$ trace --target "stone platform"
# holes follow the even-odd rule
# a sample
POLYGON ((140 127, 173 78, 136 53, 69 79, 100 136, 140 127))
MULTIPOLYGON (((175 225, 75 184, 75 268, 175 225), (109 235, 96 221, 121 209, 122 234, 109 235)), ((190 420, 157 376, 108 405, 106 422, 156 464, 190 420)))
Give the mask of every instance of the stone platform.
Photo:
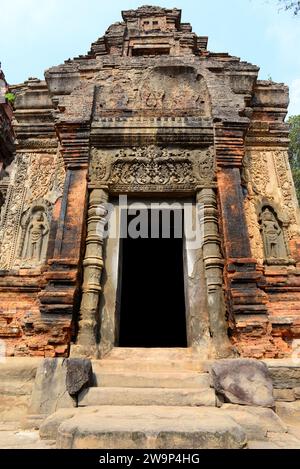
MULTIPOLYGON (((57 359, 44 360, 11 358, 0 366, 1 387, 0 430, 0 448, 124 449, 207 449, 300 448, 300 402, 297 398, 297 389, 300 383, 300 367, 290 360, 267 360, 266 365, 254 360, 246 361, 238 359, 230 361, 225 360, 201 362, 198 355, 189 349, 138 349, 114 349, 105 359, 92 361, 93 381, 79 391, 77 395, 69 396, 65 384, 69 380, 67 360, 57 359), (221 365, 223 374, 229 368, 229 379, 235 379, 232 369, 245 365, 248 371, 241 370, 236 384, 241 390, 244 384, 250 388, 247 400, 251 398, 251 376, 257 397, 266 399, 262 405, 242 405, 226 402, 216 387, 216 381, 213 375, 221 365), (254 369, 256 374, 263 369, 267 374, 267 385, 264 392, 269 393, 269 380, 271 376, 271 396, 276 397, 267 404, 266 397, 261 394, 262 384, 258 375, 252 375, 254 369)), ((229 396, 228 401, 234 401, 238 396, 229 396)))
POLYGON ((119 448, 124 449, 179 449, 183 448, 194 449, 217 449, 221 448, 234 449, 246 448, 248 440, 259 439, 266 441, 269 432, 276 434, 280 433, 282 438, 286 437, 287 428, 271 409, 243 408, 237 406, 220 408, 208 407, 143 406, 99 406, 87 408, 79 408, 72 411, 63 409, 49 417, 40 428, 40 436, 49 440, 57 440, 57 447, 65 449, 107 449, 119 448))

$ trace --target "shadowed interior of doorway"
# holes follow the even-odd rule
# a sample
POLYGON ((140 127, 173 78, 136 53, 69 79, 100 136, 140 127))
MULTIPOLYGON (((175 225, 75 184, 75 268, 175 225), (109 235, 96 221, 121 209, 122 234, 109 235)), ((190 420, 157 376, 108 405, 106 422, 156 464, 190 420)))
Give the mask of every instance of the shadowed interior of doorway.
MULTIPOLYGON (((170 234, 169 238, 164 238, 161 225, 162 221, 162 211, 159 210, 159 229, 156 238, 141 238, 133 239, 128 237, 121 240, 120 305, 120 322, 119 347, 187 347, 186 321, 184 287, 183 250, 183 236, 174 235, 174 211, 170 210, 170 234)), ((151 232, 151 211, 147 210, 149 225, 151 232)), ((128 217, 128 226, 132 218, 128 217)))

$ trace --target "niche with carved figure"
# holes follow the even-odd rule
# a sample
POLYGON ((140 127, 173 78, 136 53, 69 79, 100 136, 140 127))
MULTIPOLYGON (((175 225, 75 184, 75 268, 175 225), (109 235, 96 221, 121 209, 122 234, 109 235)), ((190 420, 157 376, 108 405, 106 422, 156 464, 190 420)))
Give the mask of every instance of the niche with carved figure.
POLYGON ((271 265, 282 264, 286 264, 291 262, 284 234, 284 229, 283 224, 273 207, 269 206, 263 206, 259 217, 260 229, 262 237, 264 250, 265 263, 271 265))
POLYGON ((37 266, 44 262, 46 258, 49 235, 50 227, 48 206, 44 204, 37 204, 23 214, 21 222, 21 230, 19 256, 22 266, 31 267, 37 266))

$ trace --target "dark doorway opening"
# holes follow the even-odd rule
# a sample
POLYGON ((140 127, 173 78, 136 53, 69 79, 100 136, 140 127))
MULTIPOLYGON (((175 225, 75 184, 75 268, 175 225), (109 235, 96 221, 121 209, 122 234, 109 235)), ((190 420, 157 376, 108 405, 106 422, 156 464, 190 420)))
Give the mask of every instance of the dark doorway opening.
MULTIPOLYGON (((183 255, 183 233, 178 238, 178 215, 180 211, 182 227, 183 225, 183 210, 157 210, 154 216, 153 210, 143 210, 148 219, 149 233, 152 233, 152 237, 132 239, 128 236, 121 240, 120 260, 121 264, 120 279, 120 316, 119 347, 187 347, 186 319, 185 308, 183 255), (170 220, 170 235, 164 231, 162 220, 163 214, 170 220), (174 232, 174 224, 176 220, 177 232, 174 232), (153 239, 153 229, 155 234, 153 239)), ((134 217, 130 217, 126 211, 126 231, 134 217)))

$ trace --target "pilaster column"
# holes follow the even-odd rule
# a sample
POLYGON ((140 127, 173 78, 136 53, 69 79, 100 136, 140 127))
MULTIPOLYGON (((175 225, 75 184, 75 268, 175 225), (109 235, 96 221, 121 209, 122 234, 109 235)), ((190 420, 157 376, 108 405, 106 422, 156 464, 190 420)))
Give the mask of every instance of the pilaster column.
POLYGON ((262 272, 258 269, 256 260, 252 258, 249 236, 244 207, 244 200, 241 176, 241 169, 245 150, 244 141, 248 124, 244 122, 228 122, 215 125, 215 145, 217 168, 218 195, 219 201, 225 263, 225 273, 224 277, 227 305, 231 327, 243 316, 244 320, 254 314, 267 313, 266 305, 267 299, 265 294, 259 287, 262 277, 262 272))
POLYGON ((93 189, 90 194, 89 199, 87 229, 86 248, 83 264, 83 276, 82 297, 80 309, 79 330, 76 344, 72 347, 71 352, 72 356, 79 356, 94 358, 98 358, 98 338, 100 326, 99 321, 99 300, 102 290, 101 285, 101 281, 103 266, 103 253, 104 229, 107 221, 106 217, 107 213, 107 209, 105 205, 108 201, 108 192, 103 189, 93 189))
POLYGON ((220 204, 225 256, 227 259, 234 258, 238 259, 251 257, 250 243, 245 214, 244 209, 244 202, 240 170, 241 169, 244 156, 244 136, 247 128, 244 123, 231 123, 231 124, 215 126, 215 145, 217 170, 218 193, 220 204))
POLYGON ((224 262, 221 251, 220 244, 221 242, 219 233, 217 203, 215 192, 213 189, 200 189, 197 194, 197 203, 202 205, 202 221, 204 239, 203 240, 203 253, 207 290, 207 299, 210 329, 215 353, 218 357, 224 357, 230 355, 231 351, 230 343, 227 332, 226 311, 223 287, 223 272, 224 262))
POLYGON ((46 283, 45 289, 40 293, 41 311, 46 314, 61 313, 73 315, 78 300, 80 288, 80 270, 82 258, 82 252, 83 238, 85 231, 87 195, 87 177, 88 171, 90 124, 82 122, 78 124, 70 123, 57 125, 56 129, 60 139, 61 149, 65 164, 66 174, 64 189, 61 205, 60 214, 51 231, 53 235, 53 250, 48 261, 49 268, 44 275, 46 283))

